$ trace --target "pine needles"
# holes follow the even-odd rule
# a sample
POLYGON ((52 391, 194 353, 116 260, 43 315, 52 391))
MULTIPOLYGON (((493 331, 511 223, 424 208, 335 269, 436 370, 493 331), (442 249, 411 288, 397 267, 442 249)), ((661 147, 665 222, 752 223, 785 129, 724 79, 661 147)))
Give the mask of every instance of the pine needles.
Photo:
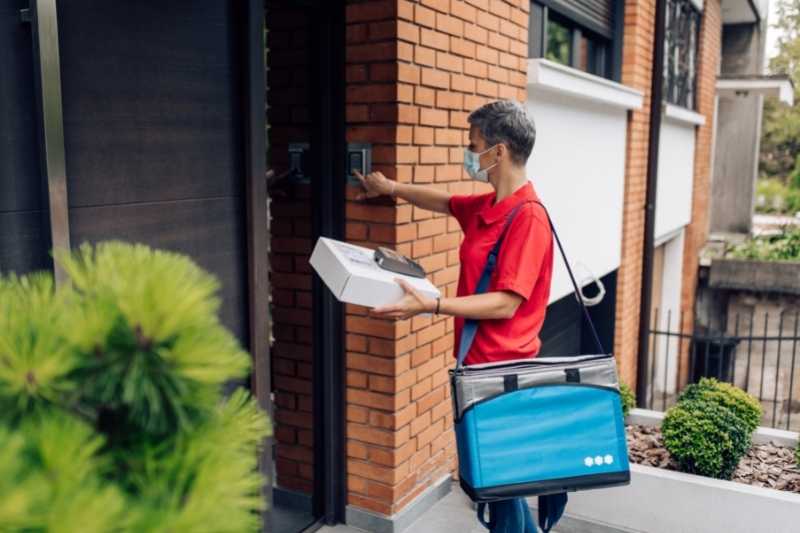
POLYGON ((223 398, 222 385, 247 376, 251 360, 217 318, 219 304, 217 281, 184 256, 113 241, 55 257, 70 276, 71 286, 56 291, 49 275, 0 278, 0 532, 239 532, 259 530, 261 522, 263 476, 258 472, 259 446, 270 430, 267 418, 244 389, 223 398))

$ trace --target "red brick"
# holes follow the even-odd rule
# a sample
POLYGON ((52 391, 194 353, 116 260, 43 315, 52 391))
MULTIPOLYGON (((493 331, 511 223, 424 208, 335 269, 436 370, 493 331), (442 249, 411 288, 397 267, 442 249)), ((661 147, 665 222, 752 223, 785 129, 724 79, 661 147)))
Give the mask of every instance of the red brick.
POLYGON ((451 14, 468 22, 474 22, 478 15, 477 10, 462 0, 452 0, 451 7, 451 14))
POLYGON ((447 34, 423 28, 420 31, 420 44, 427 47, 446 52, 449 51, 449 38, 447 34))
POLYGON ((403 329, 408 330, 407 326, 404 327, 402 322, 392 322, 388 321, 362 317, 352 317, 350 316, 346 318, 346 327, 348 332, 358 333, 388 339, 394 339, 402 335, 403 329))
POLYGON ((481 28, 474 24, 466 23, 464 27, 464 37, 469 40, 473 41, 480 44, 484 44, 488 42, 488 33, 486 29, 481 28))
POLYGON ((369 415, 369 410, 365 407, 353 405, 347 405, 347 415, 346 417, 347 421, 355 422, 360 423, 367 423, 369 415))
POLYGON ((468 58, 474 57, 476 51, 476 47, 475 43, 459 38, 451 37, 450 46, 450 52, 454 54, 468 58))
POLYGON ((424 5, 441 12, 445 12, 449 10, 449 0, 419 0, 424 5))
POLYGON ((435 105, 435 90, 430 88, 417 86, 415 89, 415 104, 423 106, 431 106, 435 105))
POLYGON ((397 22, 397 35, 399 39, 407 41, 415 44, 419 42, 419 27, 416 25, 402 20, 397 22))
POLYGON ((496 50, 489 48, 489 47, 478 44, 476 48, 476 59, 492 65, 498 63, 500 57, 500 53, 496 50))
POLYGON ((436 57, 436 64, 437 68, 453 72, 456 72, 460 73, 463 69, 463 59, 447 53, 441 52, 437 52, 436 57))
MULTIPOLYGON (((433 146, 424 146, 420 148, 420 163, 426 164, 435 163, 446 163, 448 158, 447 150, 444 148, 433 146)), ((422 237, 427 235, 419 235, 422 237)))
POLYGON ((461 37, 463 34, 463 22, 457 18, 451 17, 442 13, 437 13, 436 20, 436 29, 441 32, 457 37, 461 37))
POLYGON ((368 24, 349 24, 346 29, 346 44, 358 44, 363 43, 367 40, 368 30, 368 24))
POLYGON ((393 6, 395 2, 385 0, 371 2, 347 5, 346 12, 346 19, 348 23, 390 19, 397 13, 393 6))
POLYGON ((397 26, 396 21, 392 20, 375 22, 369 24, 368 32, 370 41, 376 41, 391 40, 397 38, 397 26))
POLYGON ((493 82, 487 81, 482 79, 478 79, 476 83, 476 90, 478 94, 484 95, 489 97, 496 98, 498 94, 498 84, 493 82))
MULTIPOLYGON (((348 476, 347 481, 347 485, 348 491, 356 493, 365 494, 367 493, 367 481, 363 478, 354 475, 352 476, 348 476)), ((347 455, 351 457, 358 459, 366 459, 366 454, 363 458, 355 455, 347 455)), ((349 442, 348 444, 348 451, 349 449, 349 442)))
POLYGON ((416 23, 420 26, 431 28, 435 28, 436 24, 436 15, 434 11, 425 7, 421 5, 415 5, 414 8, 414 19, 416 23))
POLYGON ((397 79, 400 81, 413 84, 418 84, 420 81, 420 70, 419 66, 402 63, 397 66, 397 79))
POLYGON ((364 85, 351 85, 347 87, 346 96, 347 103, 361 103, 384 102, 397 101, 397 86, 393 84, 366 84, 364 85))
POLYGON ((419 123, 423 125, 443 127, 448 125, 448 115, 447 111, 434 109, 422 109, 419 118, 419 123))
MULTIPOLYGON (((428 145, 433 144, 434 140, 434 129, 429 127, 416 126, 414 129, 413 142, 416 144, 428 145)), ((427 91, 434 92, 429 89, 417 88, 427 91)), ((431 101, 433 98, 431 94, 431 101)))
MULTIPOLYGON (((463 178, 463 164, 451 164, 449 165, 440 165, 436 167, 435 180, 437 182, 450 182, 459 180, 463 178)), ((456 160, 460 161, 463 157, 463 153, 460 147, 457 151, 459 155, 456 160)), ((454 161, 452 154, 450 155, 450 161, 454 161)))
MULTIPOLYGON (((462 130, 446 129, 435 129, 435 144, 441 146, 458 146, 462 145, 462 130)), ((454 95, 446 95, 449 97, 456 96, 454 95)), ((458 100, 460 104, 460 98, 458 100)))
POLYGON ((434 67, 435 66, 436 56, 436 52, 434 49, 421 46, 415 46, 414 51, 414 60, 417 64, 434 67))
POLYGON ((347 122, 351 123, 360 122, 367 122, 369 119, 369 106, 365 105, 346 105, 346 118, 347 122))
POLYGON ((451 74, 451 87, 453 91, 457 91, 467 93, 471 93, 475 91, 476 87, 476 81, 474 78, 457 74, 451 74))
POLYGON ((470 59, 464 59, 464 74, 468 74, 477 78, 485 78, 489 71, 488 66, 484 63, 470 59))
POLYGON ((348 63, 359 63, 379 61, 388 61, 396 58, 398 49, 397 42, 393 41, 388 42, 372 43, 346 46, 346 59, 348 63))
POLYGON ((409 62, 413 61, 414 53, 414 44, 398 41, 397 46, 397 60, 402 61, 409 62))
POLYGON ((446 232, 446 218, 439 218, 425 221, 419 223, 418 236, 422 238, 446 232))
POLYGON ((347 387, 366 388, 368 381, 368 375, 360 372, 352 371, 348 371, 346 377, 347 387))
POLYGON ((443 421, 444 420, 440 419, 434 422, 417 436, 417 446, 420 447, 424 446, 429 443, 435 438, 442 434, 444 427, 443 421))

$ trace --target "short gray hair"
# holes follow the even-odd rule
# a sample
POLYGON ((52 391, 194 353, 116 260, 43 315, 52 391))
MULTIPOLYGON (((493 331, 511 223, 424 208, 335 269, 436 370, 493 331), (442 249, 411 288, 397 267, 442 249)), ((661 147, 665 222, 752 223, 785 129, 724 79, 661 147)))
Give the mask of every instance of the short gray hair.
POLYGON ((513 161, 518 164, 525 164, 531 153, 535 142, 536 131, 534 122, 521 104, 510 100, 502 100, 486 104, 471 113, 468 118, 469 124, 477 127, 489 146, 504 144, 508 147, 513 161))

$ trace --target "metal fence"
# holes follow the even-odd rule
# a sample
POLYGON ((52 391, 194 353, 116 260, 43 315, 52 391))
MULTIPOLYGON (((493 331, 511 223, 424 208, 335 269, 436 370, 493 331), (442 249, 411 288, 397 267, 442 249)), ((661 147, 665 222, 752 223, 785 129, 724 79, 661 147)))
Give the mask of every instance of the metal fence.
POLYGON ((674 404, 684 384, 697 382, 702 377, 711 377, 736 385, 756 397, 761 402, 763 409, 762 426, 800 431, 800 329, 800 312, 794 308, 771 313, 753 306, 749 312, 719 313, 717 319, 709 310, 688 327, 683 326, 682 321, 669 310, 663 313, 656 309, 652 317, 648 358, 648 373, 647 396, 644 400, 645 407, 664 411, 674 404))

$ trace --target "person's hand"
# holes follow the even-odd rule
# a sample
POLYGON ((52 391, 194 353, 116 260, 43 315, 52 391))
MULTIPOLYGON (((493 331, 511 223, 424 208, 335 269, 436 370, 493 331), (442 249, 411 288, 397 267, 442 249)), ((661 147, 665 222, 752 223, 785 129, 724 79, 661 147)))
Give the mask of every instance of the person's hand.
POLYGON ((436 300, 424 296, 411 285, 403 279, 396 279, 397 283, 402 287, 405 292, 404 296, 400 300, 394 304, 374 308, 371 312, 375 316, 386 318, 391 318, 406 319, 421 313, 432 312, 435 310, 436 300))
POLYGON ((359 172, 354 170, 353 174, 360 182, 365 192, 357 196, 358 201, 370 198, 374 198, 379 196, 392 194, 396 185, 395 183, 387 178, 380 172, 372 172, 365 176, 359 172))

